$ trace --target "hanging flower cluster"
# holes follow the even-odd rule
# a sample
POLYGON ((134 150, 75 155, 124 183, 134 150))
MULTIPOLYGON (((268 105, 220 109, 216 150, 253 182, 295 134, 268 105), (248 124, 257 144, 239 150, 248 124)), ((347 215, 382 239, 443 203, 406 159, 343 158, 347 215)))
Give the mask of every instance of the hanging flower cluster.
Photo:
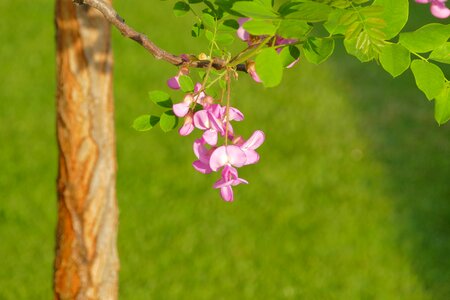
MULTIPOLYGON (((227 105, 223 106, 214 98, 206 94, 199 82, 195 86, 193 93, 187 93, 182 102, 173 105, 173 112, 177 117, 184 118, 184 122, 179 131, 179 135, 186 136, 192 133, 195 128, 202 131, 202 137, 194 141, 193 150, 197 160, 193 162, 193 167, 199 172, 205 174, 221 171, 221 178, 215 183, 213 187, 220 190, 221 197, 226 201, 233 201, 234 196, 232 187, 241 184, 249 184, 245 179, 239 178, 237 169, 246 165, 254 164, 259 161, 259 154, 255 151, 264 141, 265 137, 263 132, 259 130, 255 131, 249 139, 245 140, 240 136, 236 136, 230 121, 242 121, 245 117, 239 110, 229 105, 229 101, 227 101, 227 105), (219 142, 219 136, 224 141, 221 146, 219 142)), ((174 89, 179 89, 179 77, 188 71, 182 69, 176 76, 168 80, 168 86, 174 89)))
POLYGON ((450 15, 450 9, 446 7, 445 2, 448 0, 415 0, 417 4, 418 3, 422 3, 425 4, 430 3, 430 10, 433 15, 437 18, 439 18, 444 19, 449 17, 450 15))

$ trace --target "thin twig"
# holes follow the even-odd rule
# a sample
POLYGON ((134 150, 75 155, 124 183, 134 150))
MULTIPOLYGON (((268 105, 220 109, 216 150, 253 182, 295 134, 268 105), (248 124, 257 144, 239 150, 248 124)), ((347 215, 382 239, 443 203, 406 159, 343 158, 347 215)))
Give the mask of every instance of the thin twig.
MULTIPOLYGON (((186 65, 195 68, 207 68, 211 66, 218 70, 224 69, 228 66, 225 60, 218 58, 214 58, 212 60, 193 60, 187 56, 178 56, 168 52, 160 48, 145 35, 137 31, 125 23, 125 21, 115 10, 112 6, 101 0, 73 0, 74 3, 81 5, 87 5, 96 9, 101 12, 108 21, 120 31, 122 35, 133 40, 141 45, 157 59, 161 59, 177 66, 186 65)), ((245 64, 237 65, 236 70, 246 72, 245 64)))

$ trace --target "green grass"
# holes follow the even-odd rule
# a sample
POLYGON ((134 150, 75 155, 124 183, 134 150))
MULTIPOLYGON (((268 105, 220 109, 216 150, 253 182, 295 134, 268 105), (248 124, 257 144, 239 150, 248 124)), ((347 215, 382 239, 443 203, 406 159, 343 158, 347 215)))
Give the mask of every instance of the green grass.
MULTIPOLYGON (((246 114, 246 121, 237 128, 248 136, 255 128, 267 132, 267 139, 260 152, 261 163, 241 170, 250 185, 236 188, 236 203, 224 203, 211 187, 216 178, 195 173, 191 166, 193 136, 182 138, 175 133, 138 133, 129 128, 133 118, 152 109, 146 94, 149 90, 161 88, 176 69, 151 57, 137 45, 114 33, 115 85, 118 163, 118 198, 120 209, 119 249, 121 258, 120 289, 122 299, 450 299, 450 126, 437 127, 433 119, 433 106, 415 87, 410 73, 394 81, 375 64, 361 64, 343 55, 319 67, 304 63, 285 74, 284 85, 274 89, 265 89, 245 78, 234 87, 233 103, 246 114)), ((0 19, 1 46, 0 105, 0 299, 51 299, 52 269, 56 215, 56 161, 54 85, 54 53, 51 2, 39 0, 32 3, 1 1, 0 10, 7 12, 0 19)), ((117 1, 117 9, 127 21, 146 33, 163 47, 177 53, 203 50, 186 34, 189 19, 175 19, 170 13, 170 2, 117 1)))

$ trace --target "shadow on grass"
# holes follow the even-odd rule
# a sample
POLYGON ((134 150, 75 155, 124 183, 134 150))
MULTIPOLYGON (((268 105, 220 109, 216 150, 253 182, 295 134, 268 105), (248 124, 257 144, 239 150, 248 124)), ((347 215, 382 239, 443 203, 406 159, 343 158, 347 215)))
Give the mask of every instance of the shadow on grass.
POLYGON ((345 90, 348 90, 357 101, 351 104, 357 114, 359 129, 366 139, 370 141, 372 153, 384 166, 387 175, 385 179, 387 191, 391 196, 394 213, 392 223, 397 227, 398 235, 396 239, 400 251, 409 261, 418 278, 421 280, 426 291, 434 299, 450 299, 450 124, 440 127, 435 122, 433 116, 433 103, 428 101, 414 85, 414 79, 409 70, 401 77, 394 80, 379 67, 374 64, 362 64, 351 58, 342 56, 336 64, 336 69, 345 73, 341 78, 353 78, 352 82, 340 82, 345 90), (384 87, 389 87, 390 94, 380 92, 384 87))

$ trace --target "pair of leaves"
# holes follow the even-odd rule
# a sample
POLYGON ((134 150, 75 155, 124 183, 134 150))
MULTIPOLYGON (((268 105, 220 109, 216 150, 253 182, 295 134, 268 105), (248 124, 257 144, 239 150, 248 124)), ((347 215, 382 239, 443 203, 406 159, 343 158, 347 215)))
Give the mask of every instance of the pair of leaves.
MULTIPOLYGON (((147 114, 137 117, 133 122, 132 126, 135 130, 140 131, 147 131, 151 129, 159 123, 160 127, 163 132, 168 132, 172 130, 177 126, 178 122, 178 118, 174 114, 171 109, 164 112, 159 116, 147 114)), ((157 105, 164 108, 172 108, 172 101, 170 97, 167 93, 160 91, 150 91, 149 94, 150 99, 157 105)))

